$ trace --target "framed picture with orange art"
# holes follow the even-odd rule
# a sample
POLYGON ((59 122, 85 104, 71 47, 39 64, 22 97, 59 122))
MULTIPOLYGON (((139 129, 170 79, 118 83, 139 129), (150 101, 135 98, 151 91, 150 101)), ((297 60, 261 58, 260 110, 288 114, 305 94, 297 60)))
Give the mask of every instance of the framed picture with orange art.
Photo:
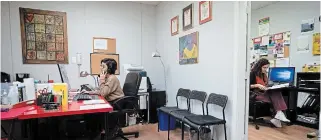
POLYGON ((212 2, 210 1, 203 1, 199 2, 199 23, 200 25, 210 21, 212 20, 212 2))
POLYGON ((171 35, 173 36, 178 34, 179 32, 179 20, 178 16, 175 16, 175 17, 171 19, 171 35))

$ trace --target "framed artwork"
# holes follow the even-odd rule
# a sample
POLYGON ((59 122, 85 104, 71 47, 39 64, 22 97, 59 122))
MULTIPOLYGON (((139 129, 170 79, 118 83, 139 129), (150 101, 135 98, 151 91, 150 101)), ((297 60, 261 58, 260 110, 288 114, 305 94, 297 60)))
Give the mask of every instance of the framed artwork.
POLYGON ((68 48, 67 25, 67 20, 65 12, 50 11, 35 9, 23 8, 19 8, 20 14, 21 41, 22 45, 23 64, 68 64, 68 48))
POLYGON ((181 37, 179 39, 179 63, 180 65, 191 64, 196 64, 198 63, 199 53, 198 54, 199 50, 199 32, 195 32, 181 37))
POLYGON ((190 4, 190 5, 184 8, 183 11, 182 18, 183 16, 183 30, 185 31, 192 28, 193 26, 193 4, 190 4))
POLYGON ((175 16, 175 17, 171 19, 171 35, 173 36, 179 33, 179 20, 178 16, 175 16))
POLYGON ((199 23, 200 25, 212 20, 212 2, 210 1, 202 1, 200 2, 199 3, 199 23))
POLYGON ((105 59, 106 58, 110 58, 114 59, 117 63, 117 70, 115 71, 115 75, 119 75, 120 73, 120 64, 121 66, 119 59, 119 54, 114 54, 98 53, 90 53, 90 58, 91 74, 93 75, 97 75, 101 74, 101 60, 105 59))

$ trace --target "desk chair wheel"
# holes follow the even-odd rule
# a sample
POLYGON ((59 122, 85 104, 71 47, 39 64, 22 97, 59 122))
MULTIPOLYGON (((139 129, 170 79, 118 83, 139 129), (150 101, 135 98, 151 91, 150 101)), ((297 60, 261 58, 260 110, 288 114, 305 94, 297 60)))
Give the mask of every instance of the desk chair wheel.
POLYGON ((257 125, 255 125, 255 129, 258 130, 259 130, 260 127, 257 125))

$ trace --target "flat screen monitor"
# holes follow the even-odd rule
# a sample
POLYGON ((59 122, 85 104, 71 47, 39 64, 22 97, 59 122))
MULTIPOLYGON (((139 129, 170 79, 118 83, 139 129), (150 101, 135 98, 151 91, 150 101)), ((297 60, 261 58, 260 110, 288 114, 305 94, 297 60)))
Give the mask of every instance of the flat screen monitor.
POLYGON ((269 80, 273 82, 286 83, 288 83, 293 84, 294 82, 295 72, 295 68, 293 67, 274 67, 269 69, 269 80))

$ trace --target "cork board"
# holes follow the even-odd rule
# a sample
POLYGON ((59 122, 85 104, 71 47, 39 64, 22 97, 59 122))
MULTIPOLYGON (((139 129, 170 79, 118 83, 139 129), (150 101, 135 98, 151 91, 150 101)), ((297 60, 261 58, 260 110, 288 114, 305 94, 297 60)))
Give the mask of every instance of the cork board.
POLYGON ((114 38, 106 38, 98 37, 94 37, 93 40, 93 52, 106 53, 115 54, 116 52, 116 39, 114 38), (97 40, 105 41, 104 40, 108 43, 106 43, 106 47, 103 48, 105 49, 97 48, 99 49, 95 48, 95 41, 97 40))
POLYGON ((96 53, 91 53, 90 56, 91 72, 92 75, 99 75, 101 72, 100 66, 101 64, 101 60, 105 58, 110 58, 114 59, 117 63, 117 69, 115 73, 115 75, 119 75, 120 73, 120 67, 119 58, 119 54, 112 54, 96 53))

